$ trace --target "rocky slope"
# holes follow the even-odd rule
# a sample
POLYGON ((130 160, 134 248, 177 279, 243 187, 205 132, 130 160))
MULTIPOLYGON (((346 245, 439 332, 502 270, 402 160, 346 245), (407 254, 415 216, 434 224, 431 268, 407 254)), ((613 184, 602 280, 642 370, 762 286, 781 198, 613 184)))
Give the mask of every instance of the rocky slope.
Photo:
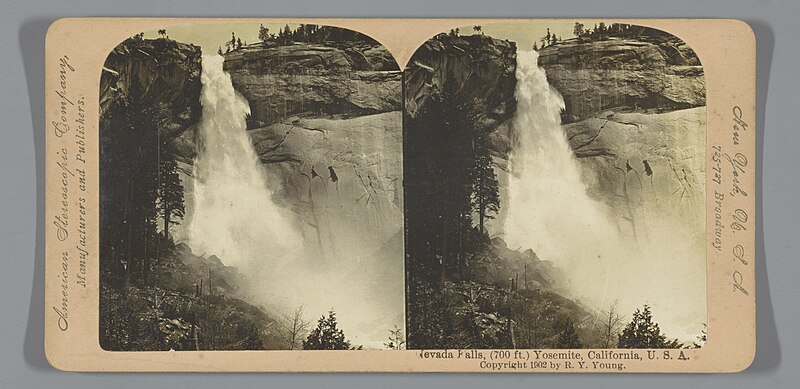
POLYGON ((296 43, 289 46, 266 47, 251 45, 225 55, 225 70, 230 72, 235 89, 249 101, 252 115, 248 122, 251 137, 279 201, 294 209, 306 224, 305 235, 336 256, 340 252, 371 253, 402 231, 402 153, 401 75, 392 57, 381 45, 365 43, 349 45, 333 42, 319 44, 296 43))
POLYGON ((224 265, 220 259, 212 255, 208 257, 195 255, 186 244, 165 247, 162 255, 151 271, 152 283, 145 285, 138 285, 119 289, 106 284, 101 285, 100 345, 108 351, 227 350, 272 349, 285 348, 286 336, 275 317, 267 313, 264 308, 247 303, 253 299, 243 292, 244 278, 235 268, 224 265))
POLYGON ((152 101, 157 109, 157 121, 163 136, 172 138, 176 153, 185 160, 190 160, 194 152, 194 147, 192 139, 193 128, 199 121, 202 110, 200 104, 201 84, 200 80, 201 62, 201 51, 200 47, 167 39, 140 39, 130 38, 114 48, 105 61, 100 81, 100 106, 102 115, 113 100, 117 99, 135 83, 144 91, 144 99, 152 101))

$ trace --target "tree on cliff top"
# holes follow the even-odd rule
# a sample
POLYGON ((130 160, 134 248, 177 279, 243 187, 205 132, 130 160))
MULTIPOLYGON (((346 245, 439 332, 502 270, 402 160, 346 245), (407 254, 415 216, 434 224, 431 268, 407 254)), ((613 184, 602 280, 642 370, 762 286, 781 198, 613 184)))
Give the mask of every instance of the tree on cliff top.
POLYGON ((573 33, 576 37, 580 38, 580 37, 584 36, 584 24, 583 24, 579 22, 575 22, 573 33))
POLYGON ((335 312, 331 309, 328 313, 327 318, 323 315, 319 320, 316 328, 312 330, 308 337, 303 343, 303 349, 308 350, 346 350, 350 349, 350 342, 346 340, 343 331, 337 328, 337 322, 335 312))
POLYGON ((263 43, 267 42, 270 38, 269 29, 267 28, 262 24, 261 23, 259 30, 258 39, 263 43))

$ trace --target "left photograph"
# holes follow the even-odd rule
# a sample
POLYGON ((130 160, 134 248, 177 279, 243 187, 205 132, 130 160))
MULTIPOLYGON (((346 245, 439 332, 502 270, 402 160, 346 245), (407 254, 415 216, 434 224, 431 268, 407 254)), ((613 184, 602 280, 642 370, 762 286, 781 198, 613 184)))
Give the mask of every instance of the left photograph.
POLYGON ((358 32, 330 26, 304 24, 230 23, 181 25, 141 32, 119 44, 106 58, 100 81, 100 346, 109 351, 306 349, 314 350, 405 349, 404 254, 402 167, 402 74, 390 53, 373 39, 358 32))

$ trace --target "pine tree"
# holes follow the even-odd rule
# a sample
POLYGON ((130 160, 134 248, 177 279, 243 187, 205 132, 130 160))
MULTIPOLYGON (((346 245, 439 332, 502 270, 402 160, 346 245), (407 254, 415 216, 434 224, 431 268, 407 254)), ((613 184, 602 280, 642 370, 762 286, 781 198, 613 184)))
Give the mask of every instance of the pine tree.
POLYGON ((563 328, 559 334, 557 340, 555 348, 564 349, 575 349, 582 348, 583 346, 579 338, 572 321, 568 319, 564 319, 560 321, 559 326, 563 328))
MULTIPOLYGON (((439 245, 439 253, 441 261, 441 279, 446 280, 448 271, 454 275, 462 270, 466 249, 465 245, 471 229, 472 199, 473 190, 471 176, 474 158, 474 132, 467 119, 469 110, 458 95, 456 82, 450 81, 444 84, 441 95, 441 115, 437 124, 438 141, 443 142, 438 149, 436 188, 434 192, 437 214, 439 245)), ((448 75, 447 80, 456 80, 452 72, 448 75)))
POLYGON ((667 340, 666 336, 662 333, 657 323, 653 322, 651 311, 649 305, 644 305, 642 310, 637 309, 634 313, 631 321, 623 330, 619 337, 618 344, 618 348, 677 348, 681 346, 677 340, 667 340))
POLYGON ((575 22, 573 32, 574 35, 579 38, 583 36, 584 34, 584 26, 583 24, 579 22, 575 22))
POLYGON ((178 224, 177 219, 182 219, 185 214, 184 192, 178 170, 178 165, 175 157, 170 148, 168 139, 164 138, 161 142, 159 150, 160 154, 159 159, 159 199, 157 205, 160 212, 163 218, 163 225, 164 237, 169 239, 169 229, 170 225, 178 224))
POLYGON ((263 43, 267 42, 270 38, 269 29, 263 26, 265 25, 261 24, 259 30, 258 39, 263 43))
POLYGON ((159 132, 152 103, 144 94, 140 79, 134 75, 127 89, 107 110, 102 120, 101 161, 104 167, 101 177, 105 189, 101 196, 102 218, 101 234, 106 234, 111 242, 107 248, 110 262, 104 267, 120 277, 124 266, 125 282, 129 283, 146 276, 151 256, 151 247, 156 241, 156 228, 158 188, 158 152, 159 132))
POLYGON ((165 236, 168 236, 169 226, 184 215, 183 189, 178 173, 177 162, 168 145, 170 140, 161 137, 161 130, 158 124, 160 115, 151 98, 145 93, 144 83, 134 74, 126 88, 120 89, 120 95, 106 108, 100 121, 101 141, 100 159, 103 167, 100 172, 103 189, 101 193, 101 239, 104 243, 101 247, 102 269, 105 275, 116 281, 124 279, 126 283, 141 281, 148 282, 152 259, 158 257, 162 240, 157 231, 158 219, 163 218, 165 236))
POLYGON ((487 144, 485 135, 481 134, 474 139, 473 165, 470 172, 472 187, 471 206, 471 210, 479 215, 479 229, 481 233, 485 233, 485 221, 488 219, 494 219, 492 212, 496 214, 499 210, 500 203, 499 190, 499 184, 494 170, 493 163, 487 144))
POLYGON ((287 23, 284 27, 283 32, 283 37, 284 39, 283 44, 286 45, 292 41, 292 36, 291 38, 292 33, 290 28, 287 23))
POLYGON ((303 349, 308 350, 345 350, 350 349, 350 342, 346 340, 343 331, 337 328, 337 321, 335 316, 335 312, 331 309, 328 313, 327 319, 324 315, 319 319, 317 327, 311 331, 307 338, 303 343, 303 349))

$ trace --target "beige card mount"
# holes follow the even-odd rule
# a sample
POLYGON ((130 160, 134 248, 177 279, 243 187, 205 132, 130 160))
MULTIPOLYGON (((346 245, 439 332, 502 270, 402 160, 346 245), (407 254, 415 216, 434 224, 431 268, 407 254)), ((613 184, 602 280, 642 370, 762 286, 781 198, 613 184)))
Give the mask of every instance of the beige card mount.
POLYGON ((491 19, 178 19, 88 18, 56 20, 47 33, 46 54, 46 355, 55 368, 72 371, 452 372, 735 372, 749 367, 755 352, 755 40, 751 28, 737 20, 491 19))

